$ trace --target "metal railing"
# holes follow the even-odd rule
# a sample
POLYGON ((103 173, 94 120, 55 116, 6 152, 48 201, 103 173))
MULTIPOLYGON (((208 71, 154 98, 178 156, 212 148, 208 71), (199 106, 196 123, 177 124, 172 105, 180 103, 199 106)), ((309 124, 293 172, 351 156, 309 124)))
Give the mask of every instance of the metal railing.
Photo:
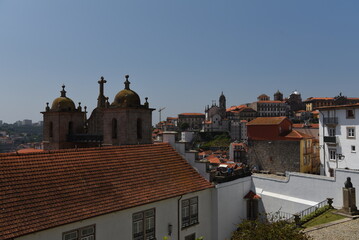
POLYGON ((310 214, 320 208, 326 206, 324 205, 328 205, 328 199, 325 200, 315 205, 301 211, 295 214, 298 215, 299 215, 300 218, 304 218, 303 217, 310 214))
POLYGON ((323 139, 325 143, 336 143, 336 136, 324 136, 324 139, 323 139))
POLYGON ((323 119, 323 123, 326 124, 338 124, 338 117, 324 117, 323 119))
POLYGON ((295 216, 299 216, 299 218, 303 218, 303 217, 308 215, 314 212, 318 209, 327 205, 331 205, 332 202, 328 202, 331 201, 332 201, 332 199, 330 200, 329 198, 327 199, 322 201, 317 204, 310 207, 294 214, 289 213, 281 211, 279 211, 274 214, 272 214, 270 215, 271 219, 275 221, 280 220, 286 220, 291 222, 295 220, 295 216))

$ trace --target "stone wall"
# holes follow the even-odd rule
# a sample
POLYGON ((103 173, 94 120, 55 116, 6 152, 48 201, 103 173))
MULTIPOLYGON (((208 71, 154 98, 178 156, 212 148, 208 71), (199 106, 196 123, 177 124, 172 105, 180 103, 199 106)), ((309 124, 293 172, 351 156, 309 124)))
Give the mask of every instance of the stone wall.
POLYGON ((273 173, 289 171, 298 172, 300 171, 300 141, 275 141, 265 140, 267 141, 249 140, 248 159, 248 164, 251 166, 256 166, 258 170, 267 170, 273 173))

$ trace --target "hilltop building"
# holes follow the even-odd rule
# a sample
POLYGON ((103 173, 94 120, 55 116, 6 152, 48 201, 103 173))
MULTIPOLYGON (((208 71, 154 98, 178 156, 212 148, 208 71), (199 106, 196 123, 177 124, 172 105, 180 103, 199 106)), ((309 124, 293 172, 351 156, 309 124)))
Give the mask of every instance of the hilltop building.
POLYGON ((223 91, 219 98, 219 106, 217 106, 215 102, 213 102, 211 107, 207 106, 205 110, 205 114, 204 131, 209 132, 228 132, 229 128, 229 121, 227 120, 226 111, 226 99, 223 93, 223 91))
POLYGON ((278 91, 275 95, 275 100, 270 100, 270 97, 264 94, 261 94, 261 95, 257 97, 257 102, 250 103, 248 106, 257 112, 257 116, 260 117, 272 117, 287 116, 288 114, 288 110, 289 108, 285 101, 278 99, 282 99, 283 95, 278 91))
POLYGON ((305 100, 304 103, 306 107, 306 111, 312 111, 317 109, 317 108, 330 106, 341 105, 347 105, 352 104, 359 103, 359 98, 348 98, 340 93, 338 96, 334 97, 311 97, 305 100))
POLYGON ((292 129, 292 123, 287 117, 259 117, 247 124, 248 140, 248 165, 255 166, 258 170, 262 170, 274 173, 279 172, 291 171, 295 172, 314 173, 318 170, 318 164, 314 161, 318 159, 313 154, 313 141, 314 137, 292 129))

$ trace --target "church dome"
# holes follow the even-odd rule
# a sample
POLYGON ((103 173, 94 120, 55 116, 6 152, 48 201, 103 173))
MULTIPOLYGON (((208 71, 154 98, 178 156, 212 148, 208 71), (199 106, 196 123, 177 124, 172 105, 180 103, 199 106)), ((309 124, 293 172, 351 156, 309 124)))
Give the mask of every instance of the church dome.
POLYGON ((74 111, 76 110, 74 102, 69 98, 67 97, 66 96, 65 86, 64 85, 62 86, 63 90, 61 92, 61 96, 55 99, 52 104, 51 111, 74 111))
POLYGON ((292 92, 292 94, 297 95, 301 95, 299 91, 296 90, 292 92))
POLYGON ((126 80, 124 83, 126 88, 117 93, 114 99, 114 101, 111 105, 111 106, 118 107, 139 107, 140 105, 140 98, 138 94, 129 88, 130 82, 128 81, 129 75, 127 75, 125 76, 126 80))

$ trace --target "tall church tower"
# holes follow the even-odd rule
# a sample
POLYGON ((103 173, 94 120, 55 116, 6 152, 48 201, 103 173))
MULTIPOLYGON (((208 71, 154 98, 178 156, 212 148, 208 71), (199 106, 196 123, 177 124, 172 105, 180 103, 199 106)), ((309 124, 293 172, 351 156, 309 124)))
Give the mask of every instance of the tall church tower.
POLYGON ((43 116, 44 123, 43 134, 43 139, 44 149, 47 150, 56 149, 73 148, 77 146, 72 140, 72 137, 77 134, 84 134, 85 118, 86 118, 85 113, 80 105, 76 108, 74 103, 71 99, 66 96, 65 86, 63 85, 60 97, 56 98, 53 102, 50 109, 48 102, 44 112, 42 112, 43 116))
POLYGON ((274 100, 277 101, 283 101, 283 95, 278 89, 277 91, 274 95, 274 100))
POLYGON ((223 93, 222 91, 220 98, 219 96, 219 107, 225 109, 226 109, 226 98, 223 93))
POLYGON ((225 116, 226 114, 226 98, 223 93, 222 91, 220 98, 219 96, 219 105, 221 117, 223 118, 227 117, 225 116))
POLYGON ((109 105, 108 98, 104 97, 103 88, 103 84, 107 82, 102 77, 100 83, 100 91, 98 99, 98 106, 92 113, 88 123, 89 134, 99 135, 103 136, 103 145, 118 145, 141 144, 147 144, 152 143, 152 112, 154 109, 149 108, 148 98, 145 98, 145 103, 141 105, 140 97, 137 93, 130 89, 129 75, 126 75, 124 84, 125 88, 116 94, 113 102, 109 105))

